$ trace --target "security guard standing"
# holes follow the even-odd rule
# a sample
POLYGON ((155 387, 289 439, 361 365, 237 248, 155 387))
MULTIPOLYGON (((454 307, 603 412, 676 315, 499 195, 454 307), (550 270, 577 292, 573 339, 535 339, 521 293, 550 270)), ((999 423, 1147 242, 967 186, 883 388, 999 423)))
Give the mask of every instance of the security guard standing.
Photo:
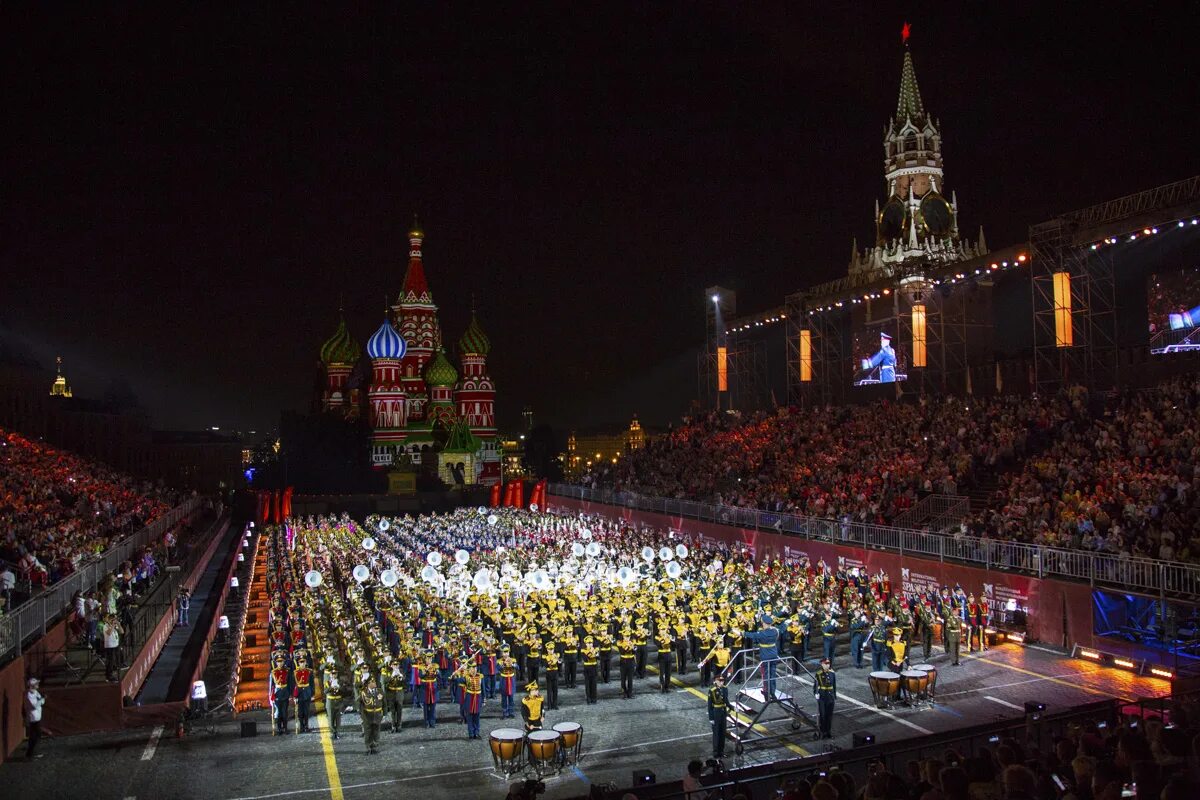
POLYGON ((837 695, 836 674, 832 669, 830 659, 824 657, 820 663, 821 669, 817 672, 814 684, 814 696, 818 702, 818 738, 825 739, 832 738, 831 728, 835 701, 837 695))
POLYGON ((712 745, 714 758, 720 759, 724 757, 724 750, 726 737, 728 706, 728 694, 723 675, 717 674, 709 690, 707 699, 708 713, 713 735, 712 745))
POLYGON ((960 658, 959 654, 962 634, 962 621, 956 611, 951 611, 945 622, 948 651, 952 658, 952 665, 956 666, 960 665, 960 658))

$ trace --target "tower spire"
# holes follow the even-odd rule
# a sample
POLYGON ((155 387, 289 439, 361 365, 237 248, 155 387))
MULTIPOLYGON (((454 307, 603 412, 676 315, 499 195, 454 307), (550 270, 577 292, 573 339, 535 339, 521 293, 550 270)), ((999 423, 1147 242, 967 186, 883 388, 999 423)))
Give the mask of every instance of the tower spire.
POLYGON ((896 123, 902 126, 904 121, 909 120, 916 121, 924 116, 924 111, 910 51, 907 47, 907 38, 904 43, 906 44, 896 116, 896 123))

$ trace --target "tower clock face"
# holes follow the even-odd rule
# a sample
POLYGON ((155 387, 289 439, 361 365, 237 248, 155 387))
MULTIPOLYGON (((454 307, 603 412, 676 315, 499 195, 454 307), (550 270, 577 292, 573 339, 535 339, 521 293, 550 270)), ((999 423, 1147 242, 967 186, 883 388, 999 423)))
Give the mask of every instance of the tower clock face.
POLYGON ((896 196, 905 199, 908 197, 910 185, 911 185, 913 195, 918 198, 922 197, 930 191, 932 187, 930 176, 926 174, 915 174, 913 175, 902 175, 896 178, 896 196))
POLYGON ((952 214, 950 206, 941 195, 934 193, 922 200, 920 207, 922 220, 926 229, 931 235, 944 236, 950 233, 952 226, 952 214))
POLYGON ((878 228, 878 236, 881 241, 890 241, 903 237, 905 226, 905 208, 898 198, 893 197, 886 205, 881 213, 878 228))

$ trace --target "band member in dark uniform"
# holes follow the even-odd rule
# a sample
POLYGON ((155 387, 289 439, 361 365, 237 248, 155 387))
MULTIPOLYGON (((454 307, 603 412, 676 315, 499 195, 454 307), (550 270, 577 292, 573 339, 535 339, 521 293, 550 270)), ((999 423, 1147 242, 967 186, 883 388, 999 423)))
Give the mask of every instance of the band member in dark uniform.
POLYGON ((832 739, 831 727, 835 701, 837 693, 836 680, 836 673, 832 670, 830 659, 823 658, 820 663, 821 669, 817 672, 814 684, 814 695, 817 699, 819 720, 818 731, 819 739, 832 739))
POLYGON ((583 674, 584 674, 586 703, 594 705, 597 701, 597 675, 599 660, 599 649, 594 645, 593 637, 589 636, 585 638, 582 654, 583 674))
POLYGON ((723 675, 718 674, 714 679, 713 684, 709 689, 707 701, 708 709, 708 714, 713 735, 712 745, 713 751, 713 757, 719 759, 724 757, 724 750, 726 738, 728 703, 728 692, 726 688, 723 675))
POLYGON ((275 650, 272 656, 272 670, 271 674, 272 696, 274 707, 275 733, 282 735, 287 734, 288 709, 294 690, 292 679, 292 672, 287 666, 285 653, 281 650, 275 650))

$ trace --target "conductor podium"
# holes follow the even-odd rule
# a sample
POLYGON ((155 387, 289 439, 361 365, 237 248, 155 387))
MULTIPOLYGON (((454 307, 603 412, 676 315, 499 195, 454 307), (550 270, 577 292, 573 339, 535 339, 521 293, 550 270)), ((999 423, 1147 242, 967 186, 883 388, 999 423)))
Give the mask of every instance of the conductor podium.
POLYGON ((816 733, 817 722, 804 707, 805 697, 811 704, 813 676, 795 658, 787 657, 766 661, 758 661, 756 650, 746 649, 736 655, 730 665, 739 663, 739 655, 744 666, 728 675, 727 683, 732 688, 728 712, 727 732, 735 744, 735 752, 740 755, 748 745, 770 742, 803 731, 807 733, 816 733), (789 721, 788 731, 772 734, 764 724, 772 721, 789 721), (774 664, 774 691, 769 691, 763 679, 769 676, 769 664, 774 664))

